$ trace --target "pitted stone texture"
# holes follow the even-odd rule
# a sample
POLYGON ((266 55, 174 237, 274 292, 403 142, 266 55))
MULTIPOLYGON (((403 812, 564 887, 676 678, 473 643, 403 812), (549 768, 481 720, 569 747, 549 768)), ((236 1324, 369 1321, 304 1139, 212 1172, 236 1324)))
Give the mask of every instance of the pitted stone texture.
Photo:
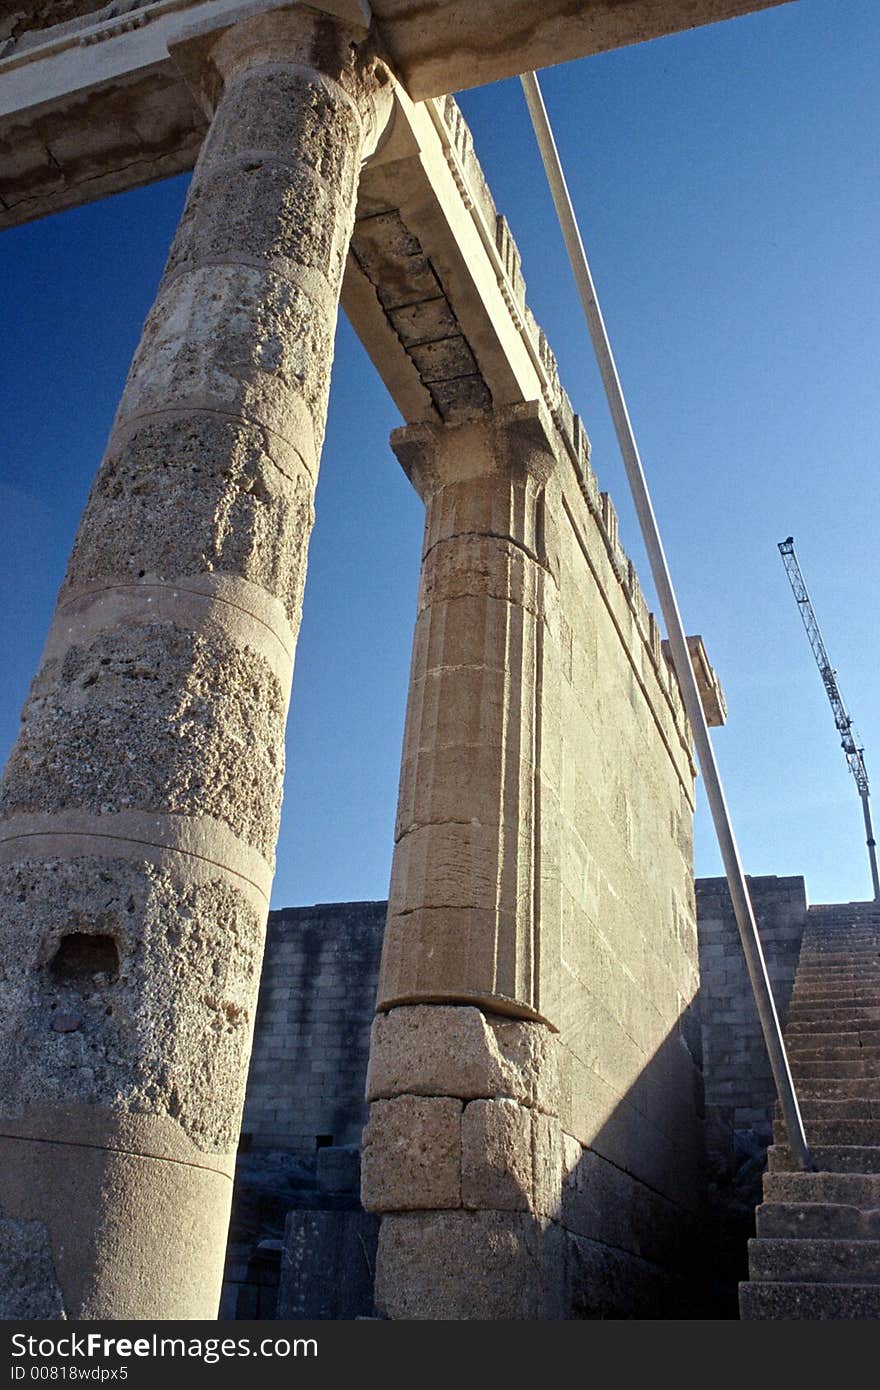
POLYGON ((353 186, 359 172, 360 121, 354 106, 328 85, 289 68, 264 68, 248 80, 239 80, 228 87, 203 146, 206 161, 224 163, 261 153, 294 156, 298 163, 311 170, 329 186, 345 189, 353 186), (257 99, 252 88, 253 81, 259 85, 257 99))
POLYGON ((533 1117, 533 1135, 534 1187, 532 1203, 533 1210, 556 1221, 561 1218, 563 1203, 563 1187, 565 1167, 563 1136, 557 1116, 534 1112, 533 1117))
POLYGON ((558 1105, 558 1075, 557 1046, 553 1035, 544 1025, 489 1016, 473 1006, 419 1005, 397 1008, 376 1017, 373 1027, 367 1082, 367 1098, 372 1101, 405 1094, 458 1096, 463 1099, 507 1098, 554 1114, 558 1105))
POLYGON ((352 221, 361 139, 361 122, 352 104, 337 89, 318 76, 283 68, 265 69, 238 79, 229 90, 208 136, 166 268, 166 276, 208 261, 220 262, 251 257, 267 258, 282 273, 308 266, 323 275, 332 298, 341 278, 352 221), (239 197, 231 210, 226 190, 231 174, 239 183, 239 197))
POLYGON ((532 1210, 534 1188, 533 1155, 533 1116, 531 1111, 510 1100, 475 1100, 466 1105, 462 1119, 462 1205, 475 1209, 532 1210))
POLYGON ((218 410, 267 428, 297 448, 307 468, 315 473, 326 416, 336 303, 318 303, 307 291, 272 271, 245 264, 198 267, 190 274, 164 284, 149 315, 131 367, 117 419, 119 424, 172 409, 218 410))
POLYGON ((453 1099, 404 1096, 395 1099, 379 1101, 373 1105, 363 1139, 361 1195, 364 1209, 378 1211, 440 1209, 461 1206, 461 1103, 453 1099))
POLYGON ((308 541, 313 521, 313 483, 295 451, 261 427, 232 419, 203 416, 193 419, 142 423, 122 445, 112 449, 95 481, 73 549, 62 594, 99 582, 173 581, 215 572, 240 577, 282 601, 292 623, 296 624, 301 609, 308 541))
POLYGON ((202 1152, 227 1153, 236 1149, 259 977, 265 921, 224 881, 187 887, 152 865, 110 860, 73 859, 0 868, 3 940, 0 955, 0 995, 4 1000, 4 1024, 0 1039, 0 1112, 8 1119, 19 1119, 34 1105, 102 1104, 118 1111, 169 1117, 202 1152), (95 973, 54 965, 61 942, 73 933, 104 940, 95 973), (52 1019, 62 1013, 80 1020, 72 1031, 55 1032, 52 1019), (117 973, 107 968, 108 938, 118 957, 117 973))
POLYGON ((344 96, 358 112, 362 125, 357 137, 365 158, 372 152, 390 113, 389 71, 376 54, 375 37, 364 20, 368 10, 357 0, 307 6, 294 0, 248 14, 231 14, 225 23, 197 25, 173 43, 173 58, 208 109, 217 107, 221 94, 228 96, 238 86, 256 83, 258 91, 266 73, 278 67, 300 73, 308 68, 310 81, 318 75, 327 88, 344 96))
POLYGON ((77 808, 99 814, 132 809, 186 815, 212 815, 271 860, 279 818, 284 759, 283 728, 285 693, 263 659, 233 643, 220 631, 195 633, 160 623, 99 634, 88 647, 70 647, 61 664, 47 662, 36 679, 24 711, 22 731, 9 760, 0 805, 3 814, 62 811, 77 808))
POLYGON ((555 1230, 552 1225, 525 1213, 495 1211, 470 1212, 462 1211, 389 1216, 383 1217, 377 1259, 376 1300, 378 1312, 392 1319, 483 1320, 527 1320, 558 1315, 561 1260, 553 1258, 555 1230))
POLYGON ((235 171, 240 181, 239 197, 230 209, 228 197, 229 168, 209 165, 193 184, 165 272, 170 277, 207 263, 264 258, 281 276, 298 275, 303 266, 318 273, 327 283, 329 292, 339 280, 344 267, 350 211, 320 180, 299 169, 293 182, 291 167, 254 156, 240 162, 235 171), (305 199, 301 185, 309 178, 315 184, 305 199))
MULTIPOLYGON (((236 628, 196 602, 153 624, 122 602, 104 609, 119 625, 84 624, 82 644, 65 647, 58 621, 9 766, 0 808, 6 814, 63 815, 69 854, 76 838, 94 836, 95 858, 63 861, 25 862, 9 871, 3 960, 6 1044, 0 1103, 22 1116, 11 1178, 22 1179, 22 1154, 32 1141, 55 1141, 62 1102, 92 1114, 62 1157, 80 1179, 93 1174, 80 1211, 66 1199, 55 1215, 52 1241, 76 1241, 84 1252, 78 1278, 95 1289, 75 1305, 92 1317, 211 1317, 214 1284, 219 1289, 227 1209, 215 1200, 199 1239, 165 1219, 153 1231, 144 1194, 157 1186, 149 1173, 132 1181, 127 1205, 118 1210, 102 1176, 120 1128, 138 1119, 210 1153, 229 1153, 238 1138, 264 917, 231 883, 250 852, 273 859, 283 770, 283 734, 293 644, 271 640, 273 668, 246 639, 274 606, 263 593, 236 628), (115 981, 51 970, 48 945, 73 929, 86 941, 97 933, 115 942, 120 964, 115 981), (160 815, 161 865, 105 859, 114 817, 160 815), (190 854, 192 823, 212 828, 203 855, 190 854), (224 843, 229 852, 214 881, 203 881, 224 843), (112 1215, 112 1257, 99 1245, 112 1215), (122 1268, 138 1297, 122 1293, 122 1268)), ((314 482, 324 429, 339 285, 353 215, 359 160, 375 144, 387 78, 355 13, 356 32, 305 5, 277 7, 175 42, 173 58, 207 108, 221 110, 216 137, 205 144, 166 274, 135 356, 68 584, 224 573, 267 588, 286 603, 290 626, 297 628, 314 482), (223 140, 237 125, 241 139, 261 131, 258 156, 224 151, 223 140), (167 499, 144 526, 149 500, 127 506, 135 496, 167 499), (302 81, 301 63, 326 74, 302 81), (102 526, 116 529, 113 542, 95 536, 102 526)), ((166 1183, 183 1175, 199 1203, 205 1168, 188 1156, 164 1173, 166 1183)), ((218 601, 235 602, 228 583, 218 601)))
POLYGON ((51 1320, 66 1319, 62 1294, 55 1272, 48 1232, 40 1222, 5 1217, 0 1209, 0 1320, 51 1320))

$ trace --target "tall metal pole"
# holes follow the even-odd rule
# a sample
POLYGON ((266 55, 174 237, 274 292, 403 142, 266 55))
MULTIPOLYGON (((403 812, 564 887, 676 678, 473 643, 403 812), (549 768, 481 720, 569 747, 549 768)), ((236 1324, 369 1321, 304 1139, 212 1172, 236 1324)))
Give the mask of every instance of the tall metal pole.
POLYGON ((690 722, 762 1029, 794 1159, 803 1170, 815 1169, 808 1146, 748 888, 735 839, 676 600, 640 456, 588 262, 536 74, 521 74, 521 81, 594 348, 648 556, 685 708, 690 722))

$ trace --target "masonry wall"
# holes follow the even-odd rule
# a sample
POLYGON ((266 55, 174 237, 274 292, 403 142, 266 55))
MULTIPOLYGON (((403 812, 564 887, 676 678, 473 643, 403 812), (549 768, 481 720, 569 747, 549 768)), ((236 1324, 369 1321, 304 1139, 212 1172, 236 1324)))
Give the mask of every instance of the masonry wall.
MULTIPOLYGON (((733 1292, 738 1278, 747 1278, 746 1242, 754 1230, 754 1209, 761 1199, 761 1179, 771 1138, 775 1089, 728 889, 725 878, 709 878, 696 882, 701 984, 700 997, 706 1113, 706 1138, 710 1172, 710 1195, 715 1217, 716 1265, 733 1292)), ((761 876, 748 878, 755 913, 777 1009, 784 1025, 794 981, 807 911, 806 885, 802 877, 761 876)))
POLYGON ((385 902, 334 904, 284 909, 270 914, 242 1128, 248 1147, 285 1149, 303 1160, 312 1160, 319 1146, 359 1144, 366 1115, 364 1084, 386 906, 385 902))
POLYGON ((549 611, 543 697, 548 747, 555 736, 559 758, 559 799, 544 802, 543 837, 551 847, 557 834, 560 852, 558 901, 549 874, 542 886, 541 936, 558 931, 558 994, 549 1017, 558 1024, 562 1079, 560 1111, 566 1174, 561 1215, 567 1234, 567 1299, 570 1316, 685 1316, 699 1312, 700 1226, 705 1194, 701 1124, 702 1102, 698 1021, 695 1005, 699 977, 692 869, 693 770, 689 734, 675 679, 657 651, 657 626, 646 610, 633 569, 618 545, 615 511, 586 468, 579 496, 566 470, 548 494, 547 536, 557 548, 558 602, 549 611))
MULTIPOLYGON (((725 878, 697 879, 696 890, 699 939, 704 1079, 708 1127, 713 1151, 728 1148, 732 1131, 752 1131, 765 1147, 771 1140, 772 1114, 775 1098, 774 1084, 727 885, 725 878)), ((804 878, 765 876, 747 878, 777 1009, 784 1024, 796 972, 807 909, 804 878)))

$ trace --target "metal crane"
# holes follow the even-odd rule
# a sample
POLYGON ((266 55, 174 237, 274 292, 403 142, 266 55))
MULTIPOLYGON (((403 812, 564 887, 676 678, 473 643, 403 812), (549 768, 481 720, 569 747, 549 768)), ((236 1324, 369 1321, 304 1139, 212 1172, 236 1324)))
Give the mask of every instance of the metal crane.
POLYGON ((862 748, 851 718, 846 709, 837 681, 836 672, 832 667, 795 552, 793 537, 789 537, 784 541, 777 544, 831 706, 844 754, 857 786, 862 805, 875 902, 880 902, 880 883, 870 807, 868 778, 862 748))

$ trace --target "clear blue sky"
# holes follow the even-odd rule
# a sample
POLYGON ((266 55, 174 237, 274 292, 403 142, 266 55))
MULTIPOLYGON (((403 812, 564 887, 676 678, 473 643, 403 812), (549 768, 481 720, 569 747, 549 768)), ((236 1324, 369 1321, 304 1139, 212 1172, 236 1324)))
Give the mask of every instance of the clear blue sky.
MULTIPOLYGON (((831 655, 873 767, 880 818, 880 670, 877 663, 878 403, 880 196, 880 9, 875 0, 801 0, 761 14, 551 70, 542 79, 638 434, 688 632, 701 631, 726 690, 731 718, 714 737, 748 873, 804 873, 812 902, 870 896, 860 808, 775 544, 792 532, 831 655)), ((386 896, 423 513, 386 443, 400 418, 344 319, 340 329, 288 736, 288 768, 274 905, 386 896)), ((179 178, 5 233, 0 238, 3 328, 0 344, 0 760, 9 752, 78 520, 185 195, 187 179, 179 178)), ((623 475, 517 81, 463 94, 461 101, 496 198, 520 245, 530 302, 557 353, 564 382, 592 437, 595 469, 621 511, 623 540, 650 588, 623 475)), ((721 872, 703 808, 697 822, 697 874, 721 872)))

